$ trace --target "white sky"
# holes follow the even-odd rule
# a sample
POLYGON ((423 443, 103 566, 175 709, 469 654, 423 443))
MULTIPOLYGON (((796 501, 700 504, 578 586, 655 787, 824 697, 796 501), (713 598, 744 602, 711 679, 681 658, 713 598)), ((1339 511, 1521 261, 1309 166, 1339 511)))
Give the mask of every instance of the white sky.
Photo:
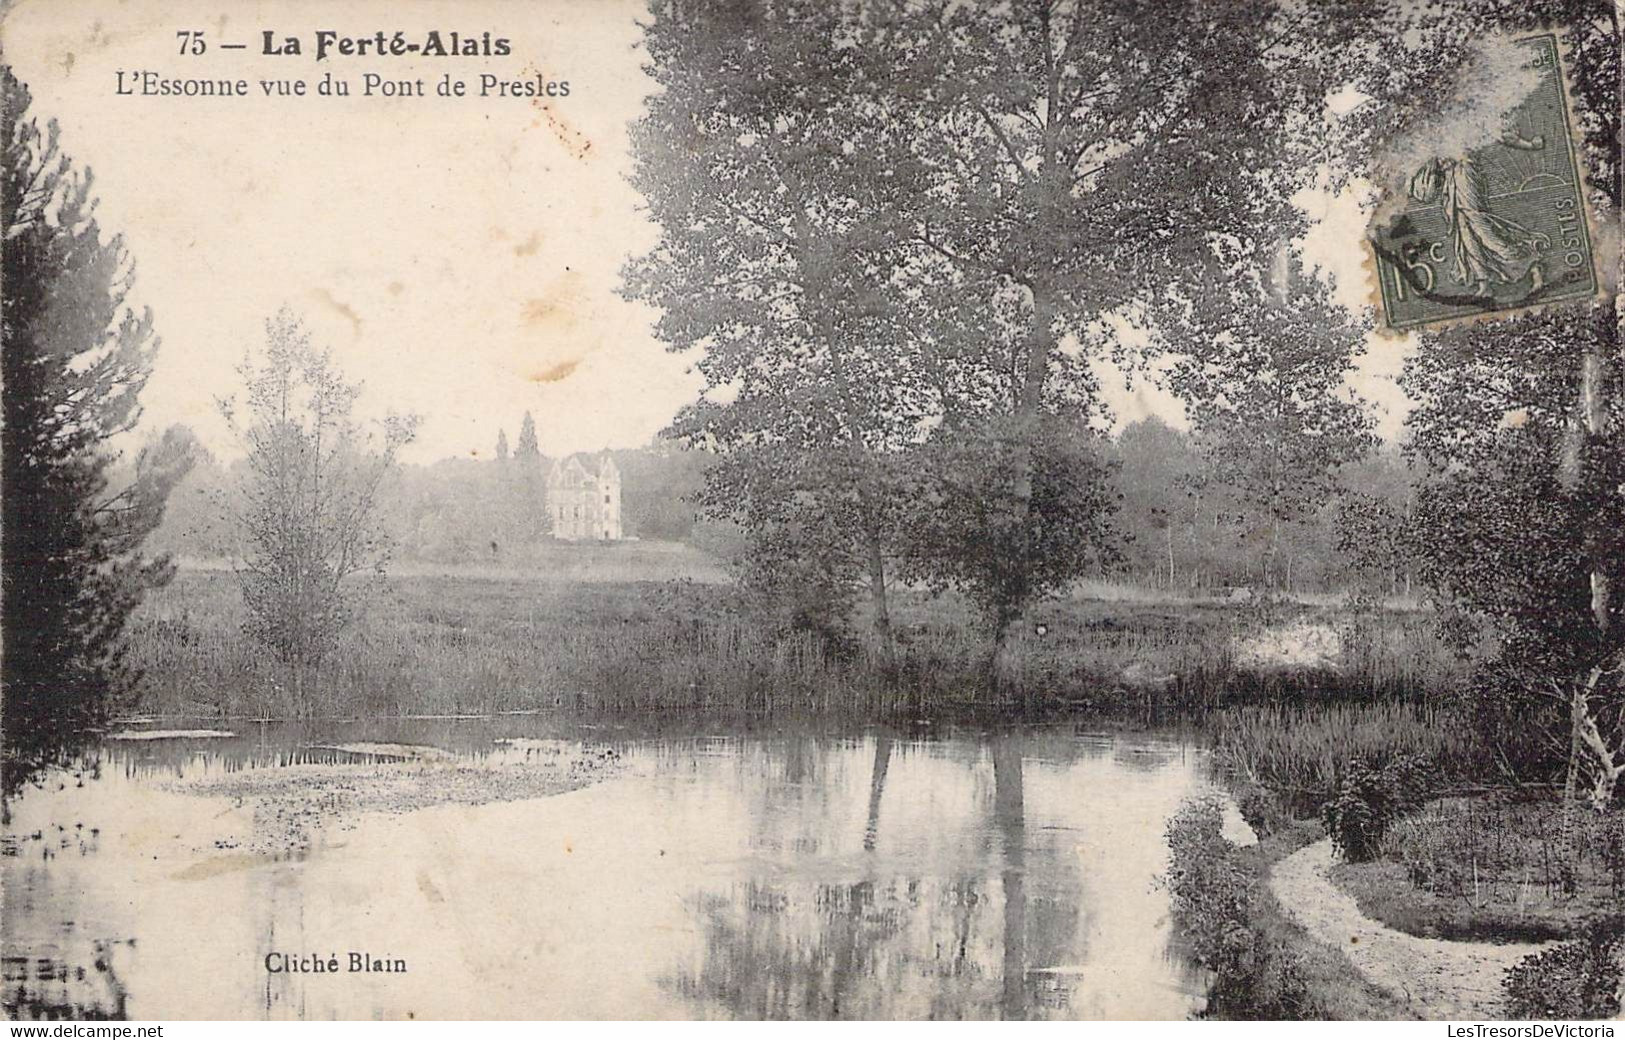
MULTIPOLYGON (((164 344, 143 398, 148 427, 187 422, 215 449, 231 454, 213 400, 234 390, 243 350, 261 343, 263 319, 285 302, 296 309, 349 373, 365 380, 364 411, 392 408, 425 417, 411 460, 491 454, 499 426, 514 440, 522 412, 534 411, 544 452, 555 453, 646 443, 702 385, 685 358, 669 354, 650 334, 653 312, 615 296, 622 261, 655 241, 629 184, 626 132, 648 89, 637 47, 642 4, 631 0, 552 0, 518 3, 232 3, 184 17, 173 3, 21 0, 0 25, 6 57, 33 92, 35 114, 59 120, 67 154, 95 171, 103 229, 121 232, 137 264, 137 301, 151 306, 164 344), (331 58, 318 64, 308 49, 318 28, 368 36, 378 29, 508 36, 514 52, 507 58, 331 58), (117 71, 249 79, 249 98, 151 98, 115 96, 117 71), (525 99, 435 98, 432 86, 444 72, 473 81, 487 70, 509 78, 568 80, 572 94, 541 105, 525 99), (328 72, 352 81, 351 98, 257 98, 259 78, 319 78, 328 72), (430 97, 395 100, 358 97, 360 78, 369 70, 394 78, 425 78, 430 97), (296 58, 260 55, 260 31, 302 37, 308 52, 296 58), (177 29, 203 29, 211 49, 203 56, 180 57, 177 29), (247 50, 220 51, 220 42, 246 42, 247 50)), ((1320 195, 1306 201, 1330 216, 1305 245, 1310 261, 1336 273, 1345 303, 1367 301, 1359 207, 1320 195)), ((1357 387, 1391 409, 1383 432, 1396 431, 1398 348, 1382 340, 1363 364, 1357 387)), ((1122 423, 1152 412, 1177 416, 1178 406, 1154 388, 1108 382, 1111 401, 1122 423)))

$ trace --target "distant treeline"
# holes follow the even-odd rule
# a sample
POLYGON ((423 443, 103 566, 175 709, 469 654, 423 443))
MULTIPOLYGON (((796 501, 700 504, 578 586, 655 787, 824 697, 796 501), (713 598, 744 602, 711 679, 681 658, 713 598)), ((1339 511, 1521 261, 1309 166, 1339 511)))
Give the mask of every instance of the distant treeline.
MULTIPOLYGON (((1409 591, 1412 575, 1404 544, 1405 518, 1411 513, 1415 481, 1399 451, 1383 447, 1340 469, 1325 496, 1283 516, 1227 474, 1217 447, 1153 417, 1135 422, 1100 447, 1113 467, 1119 552, 1108 576, 1159 588, 1210 589, 1236 586, 1301 591, 1345 591, 1356 586, 1395 595, 1409 591)), ((379 504, 382 523, 393 540, 395 558, 442 563, 521 559, 526 548, 550 537, 545 509, 545 481, 553 458, 515 456, 504 459, 449 458, 431 464, 405 465, 390 475, 379 504)), ((738 549, 738 532, 696 513, 695 497, 715 456, 661 440, 646 447, 609 451, 621 473, 625 534, 645 540, 685 542, 726 558, 738 549)), ((191 558, 230 558, 234 551, 232 527, 222 506, 236 466, 204 455, 170 500, 165 520, 150 542, 155 550, 191 558)))
MULTIPOLYGON (((551 535, 544 506, 546 477, 554 462, 552 458, 516 456, 504 459, 449 458, 429 464, 401 465, 388 476, 378 503, 380 524, 392 541, 395 558, 447 563, 510 558, 551 535)), ((689 498, 701 482, 705 457, 665 443, 610 452, 623 475, 622 507, 626 535, 643 539, 707 543, 706 535, 695 533, 696 515, 689 498)), ((243 460, 224 462, 204 454, 170 499, 163 524, 151 539, 153 549, 187 558, 220 559, 236 555, 235 527, 230 520, 230 495, 243 460)))
POLYGON ((1253 480, 1237 479, 1231 464, 1238 454, 1212 436, 1196 437, 1152 418, 1127 426, 1111 445, 1118 493, 1119 575, 1143 585, 1174 588, 1246 587, 1259 591, 1360 591, 1387 596, 1411 594, 1415 567, 1412 531, 1418 474, 1396 446, 1382 445, 1335 468, 1316 493, 1289 500, 1259 495, 1253 480))

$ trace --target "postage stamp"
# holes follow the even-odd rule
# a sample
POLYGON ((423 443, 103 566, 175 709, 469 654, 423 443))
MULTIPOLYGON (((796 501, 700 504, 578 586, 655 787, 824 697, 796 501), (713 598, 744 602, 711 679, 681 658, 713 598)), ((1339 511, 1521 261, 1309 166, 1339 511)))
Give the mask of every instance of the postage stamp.
POLYGON ((1424 158, 1408 174, 1403 204, 1370 231, 1386 325, 1402 329, 1591 296, 1598 288, 1591 238, 1586 225, 1584 191, 1565 100, 1557 39, 1552 33, 1516 40, 1528 55, 1524 69, 1532 74, 1531 88, 1506 112, 1498 135, 1477 147, 1424 158))

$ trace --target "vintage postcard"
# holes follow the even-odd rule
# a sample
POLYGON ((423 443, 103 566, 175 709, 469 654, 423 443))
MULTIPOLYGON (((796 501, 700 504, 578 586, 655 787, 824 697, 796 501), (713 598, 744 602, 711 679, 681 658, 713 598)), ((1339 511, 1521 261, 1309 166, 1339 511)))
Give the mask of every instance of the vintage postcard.
POLYGON ((659 1020, 1093 1020, 1141 1034, 1147 1022, 1398 1020, 1565 1023, 1546 1035, 1609 1037, 1625 1006, 1625 359, 1620 346, 1620 18, 1611 2, 1185 0, 0 0, 0 533, 0 1014, 15 1024, 116 1019, 182 1036, 196 1022, 402 1022, 659 1020))

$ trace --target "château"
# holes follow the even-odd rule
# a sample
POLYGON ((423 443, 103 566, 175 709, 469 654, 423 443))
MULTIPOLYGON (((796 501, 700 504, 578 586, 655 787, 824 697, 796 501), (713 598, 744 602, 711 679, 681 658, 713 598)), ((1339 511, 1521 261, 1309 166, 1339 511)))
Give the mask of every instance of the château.
POLYGON ((596 474, 590 472, 579 454, 556 460, 547 478, 545 506, 550 516, 553 537, 565 541, 619 540, 623 538, 620 473, 612 457, 607 452, 598 459, 596 474))

